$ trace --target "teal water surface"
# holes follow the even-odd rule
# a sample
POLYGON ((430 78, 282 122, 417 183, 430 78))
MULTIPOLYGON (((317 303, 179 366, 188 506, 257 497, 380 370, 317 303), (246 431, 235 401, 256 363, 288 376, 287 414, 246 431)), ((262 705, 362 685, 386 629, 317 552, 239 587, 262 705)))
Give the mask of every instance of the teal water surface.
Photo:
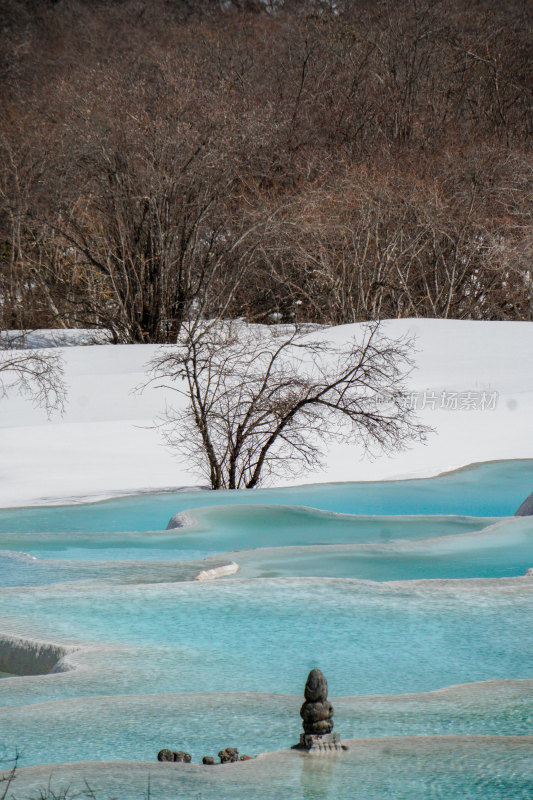
MULTIPOLYGON (((124 695, 85 698, 6 708, 1 710, 0 749, 8 753, 15 742, 25 765, 66 761, 137 760, 153 761, 155 753, 163 746, 189 751, 197 763, 206 753, 215 755, 224 743, 234 742, 242 753, 254 754, 289 747, 298 740, 300 696, 256 693, 196 693, 188 694, 124 695)), ((426 694, 334 699, 336 729, 343 738, 428 735, 526 735, 531 733, 533 716, 533 681, 504 681, 473 684, 426 694)))
MULTIPOLYGON (((285 524, 292 519, 293 526, 287 529, 287 546, 270 547, 263 544, 279 541, 279 526, 262 532, 262 525, 269 516, 263 508, 246 508, 245 525, 231 507, 225 509, 227 519, 234 519, 234 537, 217 526, 209 513, 211 525, 188 533, 181 532, 112 534, 25 534, 24 544, 31 556, 0 549, 0 586, 38 586, 67 581, 97 581, 109 583, 168 583, 193 580, 204 570, 233 562, 239 564, 238 578, 279 577, 321 577, 356 578, 376 581, 466 578, 498 578, 524 575, 533 563, 533 517, 513 518, 497 522, 480 518, 455 518, 397 517, 381 521, 377 518, 357 519, 344 525, 332 524, 340 517, 320 517, 323 526, 313 526, 314 515, 310 513, 299 515, 288 509, 285 524), (236 541, 257 548, 223 553, 223 547, 236 541), (423 532, 436 538, 419 539, 423 532)), ((20 534, 0 535, 2 545, 20 546, 20 534)))
MULTIPOLYGON (((147 561, 196 560, 219 553, 260 547, 287 546, 303 546, 339 543, 389 542, 395 540, 414 540, 478 531, 495 522, 496 518, 446 516, 372 517, 360 517, 292 507, 251 505, 247 506, 219 506, 196 509, 189 514, 192 527, 157 532, 101 533, 88 533, 0 534, 0 552, 23 550, 28 555, 42 559, 60 559, 66 562, 81 561, 114 561, 137 560, 147 561)), ((23 557, 18 565, 23 568, 23 557)), ((28 569, 33 565, 26 563, 28 569)))
MULTIPOLYGON (((533 488, 533 460, 483 464, 428 480, 340 484, 233 492, 182 492, 139 495, 100 503, 0 510, 0 633, 79 649, 65 657, 56 674, 10 677, 0 672, 0 753, 19 747, 22 765, 87 760, 153 759, 161 746, 188 750, 196 760, 231 744, 251 754, 288 747, 297 739, 302 689, 309 669, 319 666, 327 676, 336 707, 336 727, 345 737, 399 737, 395 742, 313 768, 300 758, 226 782, 201 772, 180 773, 179 796, 187 800, 250 800, 256 797, 295 800, 379 800, 386 798, 517 800, 532 797, 529 733, 533 734, 533 578, 517 577, 533 566, 533 519, 508 519, 533 488), (199 571, 232 560, 241 565, 237 575, 209 582, 194 581, 199 571), (467 740, 430 745, 433 734, 498 736, 485 743, 467 740), (175 514, 177 528, 164 530, 175 514), (417 743, 405 737, 423 734, 417 743)), ((137 798, 139 786, 131 776, 100 784, 102 800, 119 787, 121 800, 137 798)), ((158 797, 175 796, 176 784, 162 782, 158 797)), ((16 659, 2 667, 16 673, 16 659)), ((38 659, 40 644, 27 644, 38 659)))
POLYGON ((291 576, 353 578, 377 581, 399 581, 423 579, 494 578, 524 575, 533 563, 533 517, 520 517, 497 523, 477 532, 443 536, 422 541, 414 539, 383 543, 294 547, 263 548, 226 555, 238 561, 240 577, 287 577, 291 576))
POLYGON ((277 753, 262 759, 218 767, 138 764, 110 765, 80 764, 56 769, 21 770, 17 789, 29 797, 38 797, 40 787, 48 785, 56 795, 67 788, 67 798, 111 800, 151 796, 167 800, 250 800, 355 800, 375 800, 380 797, 395 800, 531 800, 533 789, 533 737, 424 737, 403 740, 386 739, 370 741, 350 740, 348 752, 318 758, 295 752, 277 753))
POLYGON ((91 532, 150 531, 164 529, 172 515, 189 509, 214 505, 265 504, 303 506, 349 514, 368 515, 409 515, 416 514, 481 516, 485 517, 513 515, 521 503, 533 490, 533 459, 484 463, 429 479, 402 481, 323 484, 277 489, 226 491, 178 492, 138 495, 97 503, 62 506, 47 506, 0 510, 0 532, 91 532))
POLYGON ((73 645, 89 643, 90 668, 41 680, 34 695, 36 680, 0 683, 0 704, 4 705, 69 696, 185 692, 267 692, 299 695, 308 671, 319 664, 327 676, 334 695, 392 694, 429 691, 454 684, 506 678, 533 678, 533 581, 518 578, 508 582, 372 583, 334 579, 301 579, 264 579, 125 586, 96 586, 87 588, 70 585, 4 590, 1 597, 3 619, 13 632, 73 645))

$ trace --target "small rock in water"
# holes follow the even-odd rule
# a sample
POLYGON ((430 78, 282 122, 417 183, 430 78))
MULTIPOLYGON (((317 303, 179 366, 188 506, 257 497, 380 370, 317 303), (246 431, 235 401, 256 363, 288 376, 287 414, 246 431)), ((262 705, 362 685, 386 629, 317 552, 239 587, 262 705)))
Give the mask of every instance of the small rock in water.
POLYGON ((186 763, 191 763, 191 754, 187 753, 183 751, 179 751, 174 753, 173 752, 174 760, 175 762, 186 763))
POLYGON ((515 513, 515 516, 533 516, 533 493, 528 496, 520 506, 515 513))
POLYGON ((221 763, 231 763, 235 762, 239 760, 238 749, 229 747, 223 750, 219 751, 218 755, 221 763))
POLYGON ((163 762, 170 761, 174 762, 174 753, 168 749, 163 749, 161 750, 160 750, 157 757, 158 761, 163 762))
POLYGON ((524 576, 533 577, 533 568, 529 568, 524 574, 524 576))
POLYGON ((215 761, 213 757, 209 756, 204 756, 202 760, 202 763, 205 765, 214 765, 215 763, 215 761))

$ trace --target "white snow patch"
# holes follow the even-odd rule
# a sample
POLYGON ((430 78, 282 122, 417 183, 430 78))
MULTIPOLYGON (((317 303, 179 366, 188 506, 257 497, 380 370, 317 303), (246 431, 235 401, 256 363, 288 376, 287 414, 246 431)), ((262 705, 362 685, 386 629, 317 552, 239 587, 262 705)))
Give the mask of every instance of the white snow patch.
POLYGON ((199 581, 212 580, 225 576, 235 574, 239 569, 239 565, 233 561, 227 564, 204 570, 196 575, 195 580, 199 581))
MULTIPOLYGON (((159 348, 151 345, 71 345, 87 332, 62 332, 69 395, 66 415, 48 420, 46 414, 15 394, 1 401, 0 434, 0 507, 79 501, 131 493, 205 485, 205 478, 163 446, 162 437, 152 423, 167 403, 179 407, 184 401, 175 391, 150 388, 140 395, 133 390, 146 379, 145 366, 159 348)), ((415 360, 418 367, 409 380, 413 393, 491 391, 499 393, 495 410, 449 410, 429 407, 420 412, 420 419, 437 430, 426 446, 419 443, 407 451, 371 460, 364 458, 361 448, 352 444, 331 443, 323 469, 295 478, 289 475, 277 485, 405 478, 431 476, 476 462, 533 457, 533 373, 529 367, 533 350, 533 322, 489 322, 422 319, 402 319, 384 323, 384 330, 390 338, 410 333, 417 337, 415 360)), ((360 332, 359 324, 329 328, 327 336, 342 345, 360 332)), ((45 341, 46 332, 35 332, 35 345, 45 341)), ((311 335, 323 338, 323 330, 311 335)))

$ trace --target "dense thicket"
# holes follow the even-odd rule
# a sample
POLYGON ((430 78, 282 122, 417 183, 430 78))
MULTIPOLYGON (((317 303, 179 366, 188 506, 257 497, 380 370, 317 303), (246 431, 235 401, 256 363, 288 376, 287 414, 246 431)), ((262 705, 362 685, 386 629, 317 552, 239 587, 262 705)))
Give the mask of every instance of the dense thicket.
POLYGON ((183 320, 199 314, 244 317, 253 320, 293 320, 340 323, 379 317, 428 316, 486 319, 533 319, 532 283, 531 24, 527 3, 513 0, 358 0, 352 2, 163 0, 58 0, 0 0, 2 43, 0 58, 0 322, 3 327, 106 326, 122 343, 174 340, 183 320))

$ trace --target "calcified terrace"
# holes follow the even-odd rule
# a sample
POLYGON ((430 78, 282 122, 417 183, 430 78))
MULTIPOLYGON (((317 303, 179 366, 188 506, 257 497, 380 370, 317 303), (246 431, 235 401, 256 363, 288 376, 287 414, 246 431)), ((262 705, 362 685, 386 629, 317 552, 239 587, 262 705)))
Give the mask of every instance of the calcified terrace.
POLYGON ((489 463, 426 481, 337 485, 241 493, 201 493, 132 497, 100 504, 0 511, 0 601, 1 607, 0 672, 18 676, 0 679, 0 751, 20 750, 22 768, 12 791, 17 798, 30 797, 51 775, 56 789, 69 782, 73 791, 87 778, 100 797, 139 797, 149 776, 160 797, 173 797, 179 780, 180 797, 246 800, 252 796, 349 800, 355 780, 360 798, 380 797, 393 782, 397 798, 427 798, 427 788, 446 798, 531 798, 533 775, 533 624, 531 616, 533 580, 524 574, 533 564, 533 521, 509 517, 531 489, 532 461, 489 463), (318 665, 328 677, 338 731, 350 742, 350 752, 321 761, 285 750, 298 739, 301 694, 308 669, 318 665), (191 752, 195 761, 230 744, 253 756, 266 751, 283 751, 227 768, 156 764, 156 751, 166 746, 191 752), (128 531, 134 518, 141 530, 151 518, 167 531, 128 531))

